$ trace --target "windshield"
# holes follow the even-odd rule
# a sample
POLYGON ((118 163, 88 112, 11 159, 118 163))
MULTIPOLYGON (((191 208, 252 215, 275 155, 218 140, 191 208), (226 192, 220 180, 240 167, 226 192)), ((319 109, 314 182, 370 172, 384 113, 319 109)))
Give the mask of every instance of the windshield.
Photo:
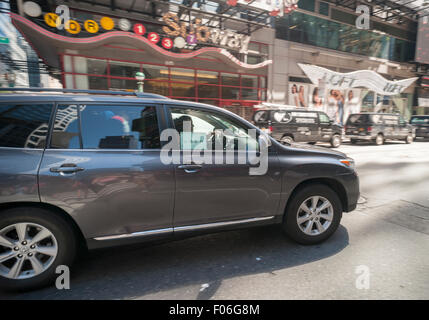
POLYGON ((419 116, 415 117, 412 117, 411 120, 411 124, 429 124, 429 116, 419 116))

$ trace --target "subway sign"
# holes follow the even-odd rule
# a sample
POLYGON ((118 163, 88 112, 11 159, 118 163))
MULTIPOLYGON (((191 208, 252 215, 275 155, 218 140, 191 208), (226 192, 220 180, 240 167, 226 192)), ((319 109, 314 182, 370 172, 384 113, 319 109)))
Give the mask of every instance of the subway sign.
MULTIPOLYGON (((175 47, 181 49, 186 47, 190 48, 198 43, 203 44, 211 44, 215 46, 219 46, 238 51, 241 53, 247 53, 250 40, 250 36, 237 33, 231 30, 222 30, 206 26, 202 23, 202 19, 198 18, 190 22, 182 22, 175 13, 168 12, 162 16, 165 26, 161 27, 161 30, 166 37, 161 35, 156 32, 147 32, 146 28, 143 23, 133 23, 127 19, 114 19, 104 16, 97 20, 93 19, 87 19, 82 23, 70 18, 70 10, 68 6, 64 5, 59 5, 54 12, 43 13, 43 20, 47 26, 61 30, 65 30, 71 35, 77 35, 84 31, 94 35, 101 32, 111 31, 116 28, 122 31, 129 32, 133 32, 138 35, 146 36, 149 41, 154 44, 160 44, 164 49, 169 50, 175 47)), ((34 17, 42 16, 42 12, 38 4, 34 2, 28 1, 24 3, 24 13, 29 16, 34 17)))

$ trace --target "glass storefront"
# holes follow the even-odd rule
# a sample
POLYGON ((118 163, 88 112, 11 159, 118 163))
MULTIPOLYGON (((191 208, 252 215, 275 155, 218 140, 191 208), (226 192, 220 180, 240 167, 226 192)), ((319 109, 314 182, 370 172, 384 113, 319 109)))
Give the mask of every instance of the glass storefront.
POLYGON ((76 55, 64 55, 62 59, 63 63, 63 83, 66 88, 108 90, 136 90, 138 86, 135 73, 141 71, 145 73, 144 92, 160 94, 171 98, 208 103, 213 105, 222 106, 230 105, 236 102, 245 103, 258 103, 266 99, 266 77, 260 75, 235 73, 211 70, 203 70, 191 68, 176 67, 110 59, 102 59, 94 57, 84 57, 76 55))
POLYGON ((415 42, 403 40, 395 37, 380 33, 367 30, 358 29, 354 26, 325 19, 300 12, 293 12, 276 21, 276 37, 285 40, 351 53, 381 58, 389 60, 402 62, 413 60, 415 51, 415 42))

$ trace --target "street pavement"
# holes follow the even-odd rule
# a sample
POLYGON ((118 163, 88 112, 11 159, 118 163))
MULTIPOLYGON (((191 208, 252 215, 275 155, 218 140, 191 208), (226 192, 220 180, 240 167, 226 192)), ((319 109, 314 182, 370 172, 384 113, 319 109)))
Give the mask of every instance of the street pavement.
POLYGON ((410 145, 400 142, 393 142, 380 146, 367 144, 353 145, 345 144, 338 149, 355 159, 360 178, 362 198, 356 211, 344 214, 340 228, 328 241, 316 246, 305 246, 299 245, 284 237, 279 227, 274 226, 219 233, 163 244, 149 246, 145 245, 115 248, 91 252, 71 269, 71 290, 58 290, 53 287, 26 293, 12 294, 0 293, 0 299, 246 299, 429 299, 429 142, 416 142, 410 145), (369 275, 362 283, 362 269, 369 275))

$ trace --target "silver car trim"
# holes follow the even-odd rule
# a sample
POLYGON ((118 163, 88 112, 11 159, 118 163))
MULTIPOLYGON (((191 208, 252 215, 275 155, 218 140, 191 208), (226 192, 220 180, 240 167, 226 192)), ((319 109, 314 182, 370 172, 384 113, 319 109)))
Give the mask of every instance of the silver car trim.
POLYGON ((269 220, 274 218, 274 216, 270 216, 266 217, 253 218, 238 220, 212 223, 196 225, 184 226, 172 228, 158 229, 132 233, 126 234, 115 235, 107 236, 95 237, 94 240, 102 241, 107 240, 112 240, 128 238, 139 237, 154 235, 162 234, 179 231, 188 231, 205 229, 218 227, 232 225, 248 223, 269 220))
POLYGON ((98 241, 108 240, 112 240, 126 238, 131 238, 135 237, 146 236, 162 234, 169 233, 173 232, 173 228, 166 228, 164 229, 159 229, 144 231, 126 234, 103 236, 94 238, 94 240, 100 240, 98 241))
POLYGON ((248 223, 261 221, 273 219, 275 217, 273 216, 268 216, 270 217, 249 218, 251 219, 235 220, 231 221, 219 222, 205 224, 195 225, 176 227, 174 227, 174 231, 187 231, 204 229, 217 227, 231 225, 248 223))

